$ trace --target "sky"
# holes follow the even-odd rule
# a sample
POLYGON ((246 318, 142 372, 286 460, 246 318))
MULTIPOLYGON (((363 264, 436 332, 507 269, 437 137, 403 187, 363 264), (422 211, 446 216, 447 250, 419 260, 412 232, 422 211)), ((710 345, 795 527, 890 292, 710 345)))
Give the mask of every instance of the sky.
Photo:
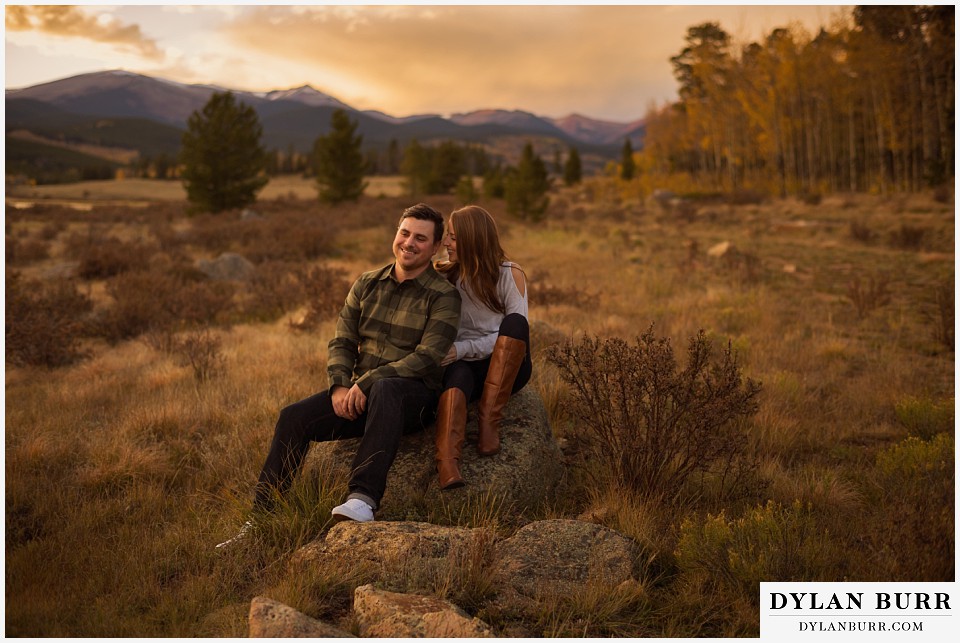
POLYGON ((710 21, 718 22, 739 44, 761 39, 776 28, 794 25, 812 34, 850 12, 851 7, 815 5, 550 5, 332 5, 154 5, 5 5, 5 88, 19 88, 90 72, 121 69, 186 83, 210 84, 237 90, 266 91, 310 85, 360 110, 376 109, 398 117, 431 112, 446 116, 481 109, 517 109, 556 118, 575 113, 603 120, 626 122, 641 119, 649 108, 676 99, 676 85, 668 58, 682 51, 687 28, 710 21))

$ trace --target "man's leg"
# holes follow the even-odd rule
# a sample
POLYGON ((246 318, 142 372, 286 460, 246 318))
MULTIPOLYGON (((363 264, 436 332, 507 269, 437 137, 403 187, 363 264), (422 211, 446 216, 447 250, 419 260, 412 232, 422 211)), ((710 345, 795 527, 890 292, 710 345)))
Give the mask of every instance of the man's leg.
POLYGON ((308 451, 311 441, 325 441, 360 436, 363 431, 363 417, 351 422, 336 415, 333 410, 329 392, 324 391, 285 407, 280 413, 270 449, 260 474, 255 493, 254 508, 260 510, 270 510, 276 492, 282 493, 286 491, 299 470, 308 451))
POLYGON ((437 400, 436 394, 432 392, 419 380, 404 378, 385 378, 376 382, 371 389, 367 402, 366 421, 362 439, 352 466, 352 476, 348 485, 350 492, 348 499, 358 499, 370 505, 374 510, 378 507, 386 487, 386 478, 397 452, 402 434, 421 430, 432 421, 437 400))

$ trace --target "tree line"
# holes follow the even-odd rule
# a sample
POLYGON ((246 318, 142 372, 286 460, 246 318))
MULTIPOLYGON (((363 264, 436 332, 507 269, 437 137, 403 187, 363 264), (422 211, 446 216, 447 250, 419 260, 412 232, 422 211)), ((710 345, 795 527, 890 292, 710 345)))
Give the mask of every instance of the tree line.
MULTIPOLYGON (((243 207, 255 201, 257 192, 266 184, 275 154, 269 154, 261 144, 262 128, 254 110, 236 99, 231 92, 214 94, 202 109, 191 114, 182 141, 178 174, 195 209, 214 212, 243 207)), ((547 193, 553 182, 546 165, 527 142, 517 166, 504 166, 502 162, 493 163, 482 146, 445 141, 429 147, 412 140, 402 151, 394 140, 386 151, 403 177, 407 190, 412 196, 455 193, 466 203, 478 197, 474 177, 481 178, 483 194, 488 197, 505 199, 508 210, 523 218, 540 220, 549 202, 547 193)), ((313 173, 320 200, 329 203, 358 200, 367 186, 366 176, 373 170, 370 156, 362 151, 363 137, 356 132, 357 125, 342 108, 332 113, 329 132, 316 138, 310 157, 300 155, 291 149, 287 157, 291 171, 313 173)), ((578 151, 571 147, 563 171, 564 181, 569 185, 580 181, 582 172, 578 151)))
POLYGON ((781 195, 833 191, 913 191, 942 184, 954 175, 954 6, 883 6, 856 6, 851 17, 810 37, 797 27, 775 29, 761 41, 735 47, 729 34, 714 22, 688 28, 684 49, 670 60, 679 86, 679 101, 648 111, 645 145, 641 157, 643 170, 657 176, 685 174, 698 188, 716 190, 760 189, 781 195))

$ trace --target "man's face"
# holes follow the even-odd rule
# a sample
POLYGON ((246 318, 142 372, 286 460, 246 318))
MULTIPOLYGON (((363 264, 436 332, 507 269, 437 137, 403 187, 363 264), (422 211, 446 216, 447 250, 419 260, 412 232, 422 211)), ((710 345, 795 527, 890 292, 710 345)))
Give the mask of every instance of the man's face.
POLYGON ((435 225, 432 221, 406 217, 400 223, 393 245, 393 249, 398 267, 404 271, 408 277, 414 277, 420 274, 430 263, 440 244, 434 242, 435 225))

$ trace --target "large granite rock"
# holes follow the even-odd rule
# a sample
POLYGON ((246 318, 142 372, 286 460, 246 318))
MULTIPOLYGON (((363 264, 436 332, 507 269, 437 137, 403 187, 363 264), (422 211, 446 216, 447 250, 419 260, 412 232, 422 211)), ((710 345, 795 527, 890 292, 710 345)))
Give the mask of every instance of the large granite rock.
POLYGON ((596 582, 613 587, 634 579, 635 543, 618 532, 600 525, 574 520, 544 520, 528 524, 498 546, 497 576, 499 585, 510 588, 527 597, 535 597, 540 593, 561 593, 574 592, 589 582, 596 582))
POLYGON ((241 255, 234 253, 224 253, 213 260, 200 259, 197 263, 197 268, 211 279, 215 280, 238 281, 247 281, 257 272, 254 264, 241 255))
MULTIPOLYGON (((453 516, 476 506, 495 500, 501 508, 520 510, 533 507, 552 496, 562 476, 561 453, 550 427, 542 400, 530 384, 511 398, 505 409, 501 429, 501 452, 494 456, 481 458, 476 452, 477 432, 475 403, 468 407, 467 438, 463 450, 461 473, 467 483, 465 487, 441 492, 438 486, 435 462, 435 428, 433 424, 424 431, 404 436, 398 454, 388 477, 386 492, 377 515, 377 520, 425 520, 428 516, 427 509, 442 506, 453 516)), ((359 438, 315 445, 311 458, 322 458, 344 477, 348 477, 349 467, 358 445, 359 438)))
POLYGON ((252 599, 249 615, 249 638, 328 638, 353 637, 353 635, 304 614, 282 603, 266 597, 259 596, 252 599))
POLYGON ((293 566, 307 566, 314 564, 333 565, 342 570, 363 571, 367 577, 389 580, 392 576, 404 574, 404 570, 413 570, 425 579, 446 572, 463 553, 475 548, 492 547, 494 535, 490 530, 479 528, 449 527, 419 522, 376 521, 368 523, 345 521, 334 525, 323 538, 313 541, 296 552, 290 561, 293 566))
POLYGON ((487 638, 493 636, 489 626, 476 618, 472 618, 454 604, 434 596, 390 592, 375 588, 371 585, 365 585, 355 589, 353 609, 361 637, 396 638, 487 638))

